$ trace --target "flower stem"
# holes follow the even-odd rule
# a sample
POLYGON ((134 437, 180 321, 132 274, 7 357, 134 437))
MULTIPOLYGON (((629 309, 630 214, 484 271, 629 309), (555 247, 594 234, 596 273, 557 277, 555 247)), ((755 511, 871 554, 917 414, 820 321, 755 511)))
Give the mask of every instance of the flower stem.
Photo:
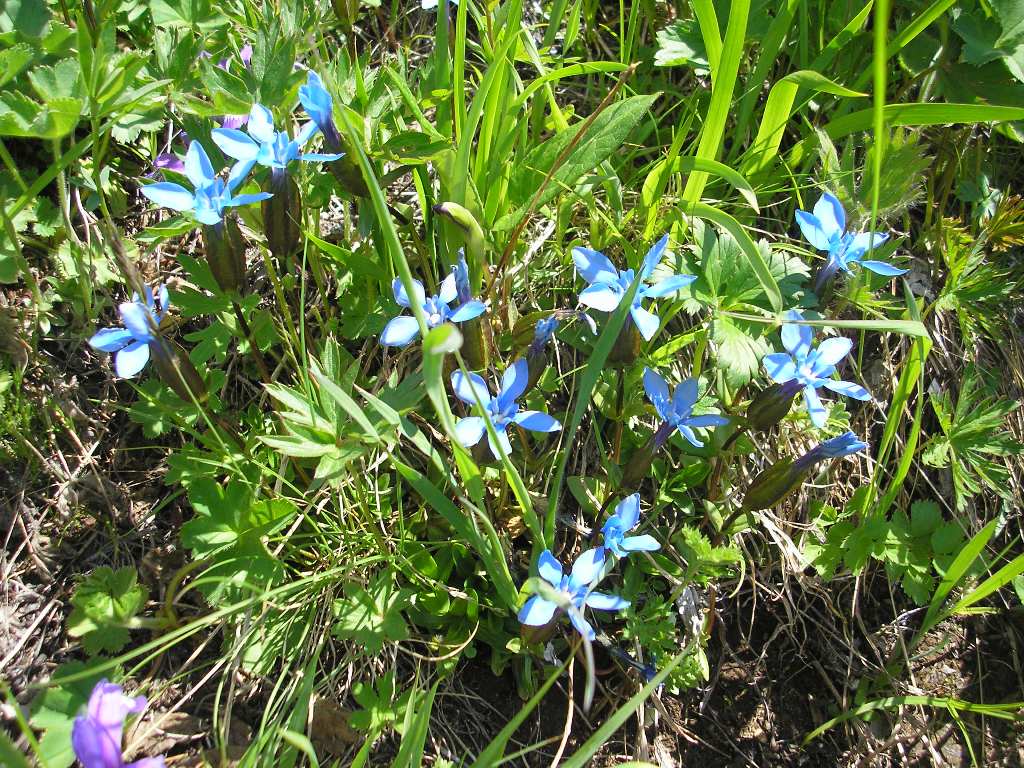
POLYGON ((272 382, 272 375, 265 359, 257 344, 251 329, 238 302, 232 299, 232 304, 235 316, 243 333, 247 340, 252 354, 260 373, 261 378, 264 383, 268 384, 272 382))

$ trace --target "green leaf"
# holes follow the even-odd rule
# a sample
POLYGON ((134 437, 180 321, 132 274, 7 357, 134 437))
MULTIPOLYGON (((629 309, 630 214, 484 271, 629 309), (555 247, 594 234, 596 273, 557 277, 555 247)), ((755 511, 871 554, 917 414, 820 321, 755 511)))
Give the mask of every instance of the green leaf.
POLYGON ((408 606, 413 593, 412 589, 398 589, 394 572, 385 571, 366 589, 357 584, 350 583, 345 586, 346 598, 334 602, 335 622, 332 633, 341 638, 354 640, 365 653, 376 654, 381 650, 385 642, 397 642, 408 638, 408 629, 401 611, 408 606))
POLYGON ((70 601, 74 608, 68 620, 68 633, 73 637, 80 637, 87 652, 94 655, 103 651, 115 653, 120 651, 129 640, 128 623, 143 607, 147 598, 147 590, 137 582, 137 573, 133 567, 125 567, 115 571, 108 567, 101 567, 92 572, 76 589, 70 601))
POLYGON ((74 720, 84 709, 94 686, 102 678, 120 678, 120 669, 111 671, 109 659, 97 658, 86 663, 75 661, 60 665, 53 672, 53 677, 58 679, 80 674, 84 677, 74 682, 46 687, 31 703, 29 722, 34 729, 46 731, 39 741, 41 764, 47 768, 67 768, 76 762, 70 739, 74 720), (94 672, 90 672, 94 668, 101 668, 94 672))
POLYGON ((654 59, 655 66, 664 67, 687 66, 692 67, 696 74, 703 76, 709 73, 709 64, 703 38, 694 20, 678 20, 656 33, 658 47, 654 59))
POLYGON ((15 78, 35 57, 35 49, 26 43, 19 43, 0 51, 0 87, 15 78))
POLYGON ((911 509, 910 534, 915 538, 927 536, 931 536, 938 528, 942 521, 942 515, 938 504, 932 501, 917 501, 912 504, 911 509))
MULTIPOLYGON (((614 103, 595 118, 583 136, 556 170, 536 201, 535 206, 542 206, 567 190, 572 190, 578 180, 610 157, 625 141, 660 94, 632 96, 614 103)), ((509 198, 516 211, 499 219, 493 227, 498 230, 511 229, 522 219, 549 172, 583 127, 582 123, 568 130, 557 134, 529 152, 523 160, 509 185, 509 198)))
POLYGON ((50 20, 50 13, 45 0, 6 0, 0 7, 0 31, 5 33, 15 31, 21 35, 32 38, 38 38, 42 37, 50 20))
POLYGON ((1013 48, 1024 43, 1024 3, 1019 0, 989 0, 990 5, 1001 25, 1002 32, 996 42, 997 47, 1013 48))
POLYGON ((771 351, 771 347, 758 331, 763 330, 755 324, 748 323, 741 325, 727 317, 719 317, 713 321, 710 338, 714 346, 719 367, 723 369, 728 385, 735 390, 747 384, 759 373, 762 358, 771 351))
POLYGON ((191 28, 202 30, 210 30, 226 24, 228 20, 221 12, 213 9, 210 0, 149 0, 154 28, 172 28, 176 27, 191 28))

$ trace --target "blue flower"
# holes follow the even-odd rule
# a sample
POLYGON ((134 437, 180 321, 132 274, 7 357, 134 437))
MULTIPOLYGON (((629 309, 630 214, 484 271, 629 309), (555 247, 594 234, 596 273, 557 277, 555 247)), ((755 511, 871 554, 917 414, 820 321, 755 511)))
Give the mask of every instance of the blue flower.
POLYGON ((458 300, 462 303, 466 303, 472 299, 472 292, 468 265, 465 256, 464 249, 460 248, 457 255, 456 263, 453 265, 452 272, 455 278, 458 300))
POLYGON ((333 100, 331 95, 323 85, 319 76, 316 72, 308 71, 307 82, 299 88, 299 100, 309 116, 323 134, 325 141, 329 148, 340 148, 341 140, 333 116, 333 100))
POLYGON ((527 356, 533 356, 540 355, 546 346, 554 336, 560 322, 557 314, 553 314, 538 321, 535 327, 534 337, 529 346, 527 356))
POLYGON ((630 552, 643 551, 655 551, 660 549, 660 543, 651 536, 647 535, 624 537, 625 533, 634 529, 639 524, 640 508, 640 495, 635 493, 623 500, 616 506, 615 514, 609 517, 602 528, 605 546, 617 557, 626 557, 630 552))
MULTIPOLYGON (((484 313, 486 308, 482 301, 470 299, 453 309, 449 305, 459 297, 457 267, 441 284, 438 295, 427 298, 422 283, 417 280, 413 280, 416 303, 422 308, 426 316, 428 330, 447 322, 461 323, 475 318, 484 313)), ((384 346, 406 346, 419 334, 419 326, 414 316, 400 315, 391 320, 385 327, 379 339, 384 346)), ((399 279, 395 278, 393 282, 393 291, 396 302, 403 307, 412 307, 411 301, 399 279)))
POLYGON ((710 414, 693 416, 692 410, 698 398, 698 385, 696 380, 692 378, 685 380, 676 387, 674 394, 670 397, 668 384, 660 375, 646 367, 643 374, 643 384, 648 397, 664 422, 655 435, 655 448, 660 448, 676 429, 694 447, 701 448, 705 444, 696 437, 693 428, 705 428, 728 425, 729 420, 722 416, 710 414))
MULTIPOLYGON (((592 626, 581 616, 585 606, 600 610, 619 611, 629 606, 630 602, 616 596, 590 591, 591 584, 601 576, 604 568, 605 556, 603 546, 584 551, 573 565, 570 576, 563 575, 562 566, 550 551, 546 550, 541 554, 538 564, 539 576, 562 595, 566 603, 570 604, 577 610, 569 613, 570 620, 579 633, 592 642, 596 636, 592 626)), ((528 599, 518 614, 518 621, 529 626, 544 626, 553 618, 560 605, 539 595, 535 595, 528 599)))
POLYGON ((191 211, 195 219, 204 225, 214 225, 221 221, 227 208, 250 204, 270 198, 272 194, 264 192, 234 196, 234 191, 244 178, 249 169, 236 166, 232 169, 226 182, 216 176, 208 156, 199 141, 191 141, 184 163, 184 173, 196 190, 192 193, 179 184, 171 182, 161 182, 141 187, 142 194, 158 205, 180 211, 191 211))
POLYGON ((293 140, 286 132, 275 131, 271 111, 259 104, 253 104, 246 127, 246 133, 236 129, 222 128, 214 129, 211 134, 214 141, 224 153, 238 161, 235 167, 243 177, 256 164, 278 170, 286 170, 290 163, 297 160, 312 162, 330 162, 343 157, 340 153, 325 154, 302 153, 301 149, 318 130, 317 123, 312 121, 305 124, 293 140))
POLYGON ((107 328, 99 331, 87 342, 95 349, 114 354, 114 364, 117 375, 123 378, 131 378, 140 373, 149 361, 150 355, 149 345, 155 340, 153 329, 158 328, 169 307, 168 292, 166 286, 160 286, 158 293, 160 309, 157 309, 153 291, 147 286, 145 290, 145 304, 140 301, 138 294, 133 294, 132 301, 119 304, 119 315, 125 328, 107 328))
MULTIPOLYGON (((871 395, 867 390, 856 383, 831 379, 837 364, 849 353, 853 343, 850 339, 843 337, 828 338, 813 350, 811 344, 814 333, 810 326, 790 322, 783 324, 781 334, 783 344, 788 353, 773 353, 763 357, 763 363, 770 377, 777 383, 795 382, 802 386, 806 405, 813 424, 819 428, 825 426, 827 414, 816 390, 823 386, 837 393, 860 400, 871 400, 871 395)), ((791 310, 786 313, 786 320, 795 321, 802 319, 799 311, 791 310)))
POLYGON ((863 259, 864 254, 871 248, 881 246, 890 236, 886 233, 853 233, 845 231, 846 221, 845 213, 839 200, 826 191, 816 203, 811 214, 802 210, 796 210, 796 220, 805 238, 817 249, 828 251, 828 260, 818 276, 819 289, 838 269, 850 273, 852 266, 858 265, 878 274, 891 277, 903 274, 907 271, 881 261, 863 259))
MULTIPOLYGON (((620 272, 601 252, 577 246, 573 251, 573 259, 579 273, 590 285, 581 292, 578 300, 587 306, 600 311, 611 312, 617 308, 634 280, 635 274, 631 268, 620 272)), ((696 276, 675 274, 668 276, 653 286, 645 284, 661 260, 668 242, 667 234, 650 249, 645 258, 640 273, 641 284, 634 298, 630 311, 631 317, 645 340, 650 340, 656 334, 660 324, 658 316, 644 309, 641 304, 643 299, 663 297, 678 291, 696 280, 696 276)))
MULTIPOLYGON (((561 430, 561 424, 551 416, 541 411, 526 410, 520 411, 516 401, 526 389, 529 377, 527 360, 520 358, 504 372, 500 390, 496 396, 492 397, 484 380, 477 374, 471 373, 467 376, 460 371, 453 372, 451 379, 453 390, 458 398, 470 406, 475 406, 478 398, 483 407, 484 416, 475 415, 460 419, 456 426, 456 437, 462 446, 469 447, 476 445, 486 433, 485 417, 492 425, 496 433, 501 450, 508 456, 511 452, 511 446, 506 430, 513 423, 527 430, 548 433, 561 430)), ((488 441, 493 455, 500 460, 499 446, 494 444, 488 434, 488 441)))

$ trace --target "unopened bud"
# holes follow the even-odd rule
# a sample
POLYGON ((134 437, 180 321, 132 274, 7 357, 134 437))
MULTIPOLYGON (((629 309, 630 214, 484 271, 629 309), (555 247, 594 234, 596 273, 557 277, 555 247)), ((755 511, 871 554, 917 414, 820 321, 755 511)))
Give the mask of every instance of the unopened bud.
POLYGON ((284 258, 296 252, 300 246, 301 196, 298 187, 285 169, 274 168, 271 173, 270 190, 273 196, 261 202, 265 234, 270 252, 277 258, 284 258))
POLYGON ((216 224, 203 226, 202 231, 209 267, 214 278, 221 290, 226 293, 244 294, 246 289, 246 279, 245 244, 236 220, 229 215, 216 224))
POLYGON ((771 508, 783 500, 799 487, 811 469, 798 466, 789 456, 774 463, 755 477, 744 495, 742 509, 746 511, 755 511, 771 508))
POLYGON ((205 383, 186 353, 179 345, 160 336, 154 336, 149 343, 150 354, 160 379, 186 402, 205 402, 207 395, 205 383))
POLYGON ((647 475, 652 465, 654 456, 656 452, 654 435, 644 445, 634 451, 624 469, 621 484, 622 491, 632 491, 638 488, 640 484, 647 475))
POLYGON ((617 367, 629 367, 639 356, 642 338, 638 328, 628 316, 609 354, 607 361, 610 365, 617 367))
POLYGON ((800 393, 800 383, 794 379, 783 384, 774 384, 760 391, 753 399, 747 409, 746 420, 749 428, 755 430, 767 430, 776 425, 787 415, 795 398, 800 393))

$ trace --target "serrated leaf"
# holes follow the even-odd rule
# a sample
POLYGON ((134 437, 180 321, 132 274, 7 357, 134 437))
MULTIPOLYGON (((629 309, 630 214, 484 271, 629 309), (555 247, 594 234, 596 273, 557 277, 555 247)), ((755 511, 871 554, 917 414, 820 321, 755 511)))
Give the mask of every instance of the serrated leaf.
POLYGON ((398 589, 395 583, 395 574, 384 571, 368 589, 352 583, 345 586, 346 598, 335 602, 334 609, 336 620, 333 630, 335 635, 344 639, 353 639, 367 654, 375 654, 381 650, 385 642, 397 642, 408 637, 408 629, 401 612, 408 604, 413 590, 398 589))
POLYGON ((771 348, 761 334, 765 331, 763 325, 746 323, 742 324, 727 317, 719 317, 713 321, 710 337, 715 349, 716 358, 725 375, 728 385, 735 390, 747 384, 758 374, 762 358, 770 352, 771 348))
POLYGON ((134 568, 126 567, 115 571, 108 567, 100 567, 89 575, 77 588, 71 599, 74 609, 69 617, 68 632, 72 637, 80 637, 87 652, 93 655, 103 651, 115 653, 120 651, 129 640, 128 623, 143 607, 147 598, 147 590, 137 582, 137 574, 134 568))
POLYGON ((910 533, 914 537, 930 536, 938 528, 942 521, 942 515, 939 507, 934 501, 915 501, 911 507, 910 533))
POLYGON ((15 78, 33 59, 35 55, 35 49, 26 43, 18 43, 0 52, 0 87, 15 78))
POLYGON ((28 73, 28 77, 37 95, 45 104, 61 98, 79 100, 82 96, 82 86, 80 69, 77 61, 73 59, 63 59, 55 64, 48 66, 38 66, 28 73))

